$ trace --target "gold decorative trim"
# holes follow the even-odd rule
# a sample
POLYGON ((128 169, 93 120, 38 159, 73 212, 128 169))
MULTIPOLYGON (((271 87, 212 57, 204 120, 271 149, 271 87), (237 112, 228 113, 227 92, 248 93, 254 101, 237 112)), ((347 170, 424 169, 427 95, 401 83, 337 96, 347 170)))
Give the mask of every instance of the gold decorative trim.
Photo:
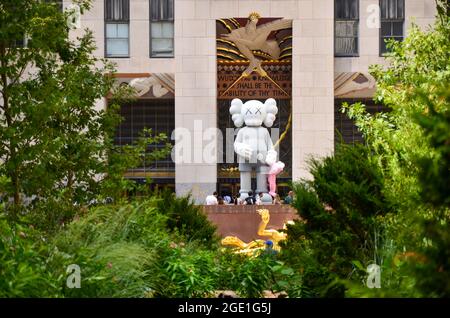
POLYGON ((234 47, 238 47, 231 41, 230 41, 222 39, 216 39, 216 41, 229 44, 230 45, 234 47))
POLYGON ((238 51, 230 49, 222 48, 218 48, 219 51, 223 51, 234 54, 238 55, 240 57, 245 58, 245 56, 244 56, 238 51))
MULTIPOLYGON (((222 54, 218 53, 217 52, 217 56, 220 57, 225 58, 230 60, 230 62, 233 61, 235 61, 233 58, 227 55, 222 54)), ((219 61, 222 62, 229 62, 227 61, 219 61)), ((243 62, 245 62, 244 60, 243 62)))
POLYGON ((233 30, 227 23, 226 21, 222 19, 221 19, 216 20, 220 22, 231 32, 233 30))
POLYGON ((240 23, 234 18, 231 18, 229 19, 236 27, 237 28, 241 27, 240 23))
POLYGON ((292 53, 290 53, 282 55, 278 58, 281 60, 283 58, 288 57, 292 57, 292 53))
POLYGON ((283 42, 284 42, 289 39, 291 39, 294 37, 291 35, 289 35, 283 38, 282 39, 279 43, 280 46, 283 42))
POLYGON ((280 53, 282 53, 289 50, 292 50, 292 46, 288 47, 287 47, 283 49, 282 49, 280 53))

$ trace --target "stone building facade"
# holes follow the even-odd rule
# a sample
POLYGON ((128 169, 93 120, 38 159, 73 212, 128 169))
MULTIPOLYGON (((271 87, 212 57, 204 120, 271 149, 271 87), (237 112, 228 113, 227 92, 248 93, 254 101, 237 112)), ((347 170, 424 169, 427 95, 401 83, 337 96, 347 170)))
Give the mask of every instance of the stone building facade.
MULTIPOLYGON (((195 0, 94 0, 91 10, 81 15, 80 28, 73 31, 74 37, 85 28, 93 30, 97 46, 96 55, 106 57, 117 64, 118 80, 128 83, 135 78, 149 79, 149 87, 139 98, 140 105, 128 106, 123 115, 132 117, 118 134, 118 142, 129 142, 136 130, 143 125, 162 131, 180 127, 186 128, 192 135, 201 134, 209 128, 218 128, 216 31, 218 19, 231 18, 247 18, 251 12, 258 12, 263 18, 280 18, 292 20, 291 55, 291 111, 290 142, 292 146, 290 174, 287 179, 308 178, 307 160, 310 156, 321 157, 333 152, 336 130, 353 129, 341 118, 337 118, 339 103, 345 100, 369 100, 374 91, 375 82, 368 72, 369 64, 385 63, 382 37, 394 37, 400 39, 408 34, 408 29, 413 21, 423 28, 433 23, 435 15, 435 4, 432 0, 195 0)), ((191 192, 200 203, 206 195, 220 188, 217 162, 206 162, 193 160, 193 162, 165 163, 130 172, 129 177, 140 179, 150 175, 156 183, 166 184, 174 188, 179 195, 191 192)), ((192 139, 192 153, 202 152, 209 140, 192 139)), ((98 103, 98 107, 105 107, 105 100, 98 103)), ((71 1, 64 1, 64 7, 68 7, 71 1)), ((234 179, 226 181, 232 184, 234 179)))

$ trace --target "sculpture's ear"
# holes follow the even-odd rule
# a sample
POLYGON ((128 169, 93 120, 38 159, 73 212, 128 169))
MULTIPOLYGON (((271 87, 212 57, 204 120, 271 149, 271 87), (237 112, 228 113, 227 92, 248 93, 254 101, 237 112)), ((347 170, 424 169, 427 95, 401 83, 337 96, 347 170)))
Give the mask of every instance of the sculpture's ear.
POLYGON ((275 120, 278 109, 276 105, 276 101, 272 98, 270 98, 266 100, 264 104, 266 111, 267 114, 264 120, 264 125, 267 127, 271 127, 273 124, 275 120))
POLYGON ((271 98, 270 98, 266 100, 264 104, 266 109, 266 112, 275 115, 277 114, 278 110, 275 99, 271 98))
POLYGON ((236 127, 240 127, 243 125, 244 121, 244 119, 241 113, 242 105, 243 107, 243 102, 239 99, 233 99, 229 110, 231 115, 232 115, 232 119, 236 127))

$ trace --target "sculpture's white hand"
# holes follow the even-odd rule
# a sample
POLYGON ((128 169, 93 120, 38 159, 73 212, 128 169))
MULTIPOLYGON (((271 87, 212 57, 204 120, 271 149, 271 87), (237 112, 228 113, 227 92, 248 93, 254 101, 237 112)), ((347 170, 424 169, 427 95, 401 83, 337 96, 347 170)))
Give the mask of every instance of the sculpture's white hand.
POLYGON ((271 165, 276 162, 277 156, 277 152, 273 150, 269 150, 267 153, 266 160, 265 159, 266 164, 271 165))
POLYGON ((246 144, 243 148, 243 157, 248 160, 250 160, 252 155, 253 151, 251 147, 247 145, 246 144))
POLYGON ((248 145, 243 143, 239 143, 235 148, 237 154, 243 157, 248 160, 250 160, 251 157, 253 152, 252 148, 248 145))

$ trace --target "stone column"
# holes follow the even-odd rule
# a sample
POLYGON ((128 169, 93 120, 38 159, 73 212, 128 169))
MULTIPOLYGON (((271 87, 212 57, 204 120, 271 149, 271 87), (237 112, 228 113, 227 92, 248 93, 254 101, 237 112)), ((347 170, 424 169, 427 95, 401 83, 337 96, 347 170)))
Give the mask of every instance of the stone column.
POLYGON ((306 161, 312 156, 317 157, 325 156, 333 152, 334 148, 334 52, 333 44, 334 30, 334 1, 330 0, 297 0, 298 10, 298 15, 293 22, 293 108, 293 178, 294 182, 300 178, 311 178, 306 161))
POLYGON ((212 141, 202 140, 204 133, 209 129, 217 127, 216 108, 216 71, 215 20, 210 16, 211 3, 217 1, 201 0, 176 0, 175 5, 175 62, 176 66, 175 81, 176 85, 175 100, 175 127, 185 129, 190 134, 191 158, 184 158, 184 162, 176 163, 176 195, 184 195, 190 192, 197 203, 204 203, 205 197, 216 190, 217 172, 216 160, 208 153, 203 154, 204 147, 212 141))

